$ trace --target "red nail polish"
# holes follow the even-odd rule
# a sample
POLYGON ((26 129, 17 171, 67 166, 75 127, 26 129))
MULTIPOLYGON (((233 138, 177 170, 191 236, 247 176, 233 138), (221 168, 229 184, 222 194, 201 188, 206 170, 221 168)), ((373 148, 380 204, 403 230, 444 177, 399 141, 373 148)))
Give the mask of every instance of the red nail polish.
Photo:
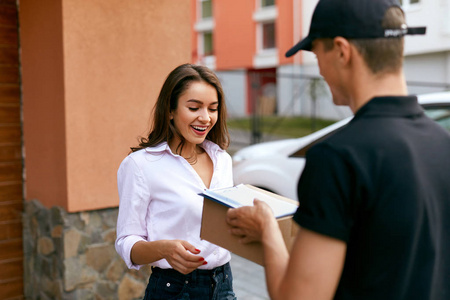
POLYGON ((195 251, 200 252, 202 251, 198 249, 194 249, 196 250, 195 251))
POLYGON ((206 260, 203 264, 204 265, 208 264, 207 263, 206 260))
POLYGON ((205 259, 201 257, 200 259, 199 257, 199 261, 203 261, 205 259))

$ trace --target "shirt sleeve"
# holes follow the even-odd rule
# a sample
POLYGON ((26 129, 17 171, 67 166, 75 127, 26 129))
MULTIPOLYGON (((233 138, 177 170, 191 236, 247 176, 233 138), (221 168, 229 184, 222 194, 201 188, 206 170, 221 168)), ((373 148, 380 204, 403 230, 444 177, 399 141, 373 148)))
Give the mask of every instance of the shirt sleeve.
POLYGON ((118 189, 120 201, 117 225, 117 238, 115 244, 116 250, 130 269, 140 269, 141 266, 133 264, 131 260, 131 250, 135 243, 139 241, 147 241, 147 235, 146 216, 150 200, 149 188, 146 184, 142 173, 135 161, 129 155, 121 164, 118 171, 117 176, 118 189))
POLYGON ((310 230, 348 242, 351 228, 354 222, 354 206, 352 206, 352 195, 353 185, 355 181, 351 166, 345 161, 340 153, 328 145, 324 144, 318 144, 313 147, 307 152, 305 167, 300 179, 298 186, 298 196, 300 204, 299 208, 294 216, 294 220, 301 226, 310 230))

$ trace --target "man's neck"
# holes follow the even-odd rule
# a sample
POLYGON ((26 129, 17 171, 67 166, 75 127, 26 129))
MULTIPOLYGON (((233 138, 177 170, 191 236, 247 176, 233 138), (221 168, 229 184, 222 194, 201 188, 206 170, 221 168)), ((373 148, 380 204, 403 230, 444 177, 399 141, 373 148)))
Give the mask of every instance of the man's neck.
POLYGON ((391 73, 375 75, 369 74, 366 76, 362 76, 357 79, 356 80, 353 91, 353 96, 350 105, 351 110, 355 113, 365 104, 374 97, 385 96, 403 96, 407 95, 407 87, 402 70, 397 73, 391 73))

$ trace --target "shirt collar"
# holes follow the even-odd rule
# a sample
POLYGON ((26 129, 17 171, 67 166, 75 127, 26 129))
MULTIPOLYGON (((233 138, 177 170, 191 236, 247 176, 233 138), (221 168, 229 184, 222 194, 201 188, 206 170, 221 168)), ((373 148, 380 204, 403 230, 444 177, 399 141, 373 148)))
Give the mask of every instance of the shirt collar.
MULTIPOLYGON (((218 152, 222 152, 225 151, 218 146, 218 145, 213 142, 208 140, 204 140, 204 141, 201 145, 210 156, 210 157, 215 156, 218 152)), ((153 147, 148 147, 144 150, 149 153, 157 153, 166 152, 172 155, 174 155, 174 154, 171 150, 167 142, 163 142, 153 147)))
POLYGON ((362 116, 369 117, 367 116, 400 117, 414 117, 423 114, 424 110, 419 104, 416 96, 388 96, 384 97, 376 97, 372 99, 364 105, 356 112, 355 117, 356 119, 362 116))
POLYGON ((224 150, 220 148, 217 144, 209 140, 204 140, 204 141, 201 145, 210 156, 215 155, 219 152, 223 152, 224 150))
POLYGON ((167 152, 172 154, 172 152, 167 142, 163 142, 155 146, 145 148, 145 151, 149 153, 156 153, 167 152))

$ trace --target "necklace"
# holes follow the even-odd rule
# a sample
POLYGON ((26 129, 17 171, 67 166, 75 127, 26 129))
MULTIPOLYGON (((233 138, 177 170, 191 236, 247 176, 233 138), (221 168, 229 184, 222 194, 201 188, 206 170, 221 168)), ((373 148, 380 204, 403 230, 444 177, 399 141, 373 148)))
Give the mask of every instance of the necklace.
POLYGON ((195 165, 198 161, 198 156, 202 154, 205 151, 202 148, 197 146, 196 149, 191 156, 185 157, 184 157, 189 164, 191 165, 195 165))

